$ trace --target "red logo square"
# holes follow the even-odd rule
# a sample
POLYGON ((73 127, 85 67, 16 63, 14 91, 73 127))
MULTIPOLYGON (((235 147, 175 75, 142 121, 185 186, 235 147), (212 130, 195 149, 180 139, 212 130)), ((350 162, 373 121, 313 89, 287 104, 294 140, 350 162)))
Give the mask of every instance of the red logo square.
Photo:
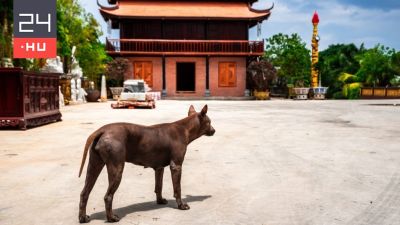
POLYGON ((56 45, 57 39, 55 38, 14 38, 14 58, 56 58, 57 54, 57 43, 56 45))

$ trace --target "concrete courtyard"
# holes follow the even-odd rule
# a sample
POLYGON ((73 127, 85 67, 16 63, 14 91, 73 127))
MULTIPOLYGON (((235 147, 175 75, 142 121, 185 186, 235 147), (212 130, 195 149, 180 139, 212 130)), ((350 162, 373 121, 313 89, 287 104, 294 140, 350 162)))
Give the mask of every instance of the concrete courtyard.
MULTIPOLYGON (((400 100, 364 101, 303 101, 274 100, 266 101, 159 101, 155 110, 112 110, 109 102, 62 107, 63 121, 23 131, 9 130, 0 130, 0 225, 78 224, 78 210, 79 196, 84 184, 84 176, 77 178, 85 141, 89 134, 104 124, 115 122, 129 122, 147 125, 174 121, 185 117, 191 103, 199 110, 206 103, 209 107, 209 116, 216 131, 214 137, 203 137, 193 142, 188 149, 183 167, 182 184, 182 195, 191 207, 188 211, 177 210, 173 194, 169 168, 165 171, 163 195, 169 200, 168 205, 155 205, 154 171, 130 164, 126 164, 121 184, 114 198, 114 212, 122 218, 119 224, 143 224, 182 225, 190 224, 319 225, 347 224, 352 225, 400 225, 400 107, 392 104, 400 104, 400 100)), ((92 219, 91 224, 105 224, 105 217, 103 197, 108 185, 106 171, 104 168, 89 198, 88 213, 92 219)))

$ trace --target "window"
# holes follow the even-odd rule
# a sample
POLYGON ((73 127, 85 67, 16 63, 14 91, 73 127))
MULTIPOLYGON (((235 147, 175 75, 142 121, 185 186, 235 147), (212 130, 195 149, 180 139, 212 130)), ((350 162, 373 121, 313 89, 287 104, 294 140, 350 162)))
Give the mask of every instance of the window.
POLYGON ((149 87, 153 87, 153 67, 152 62, 134 62, 134 79, 143 79, 149 87))
POLYGON ((218 81, 219 83, 219 87, 236 87, 236 63, 234 62, 220 62, 219 65, 219 77, 218 81))

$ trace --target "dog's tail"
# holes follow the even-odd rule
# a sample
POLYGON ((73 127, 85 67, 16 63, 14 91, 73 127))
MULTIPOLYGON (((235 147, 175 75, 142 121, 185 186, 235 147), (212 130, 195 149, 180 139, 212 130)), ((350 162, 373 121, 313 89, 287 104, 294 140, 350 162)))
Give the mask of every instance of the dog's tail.
POLYGON ((79 173, 79 177, 81 176, 86 159, 89 148, 91 148, 91 146, 95 146, 96 145, 98 140, 103 133, 102 131, 98 130, 90 135, 87 140, 85 146, 83 154, 83 156, 79 173))

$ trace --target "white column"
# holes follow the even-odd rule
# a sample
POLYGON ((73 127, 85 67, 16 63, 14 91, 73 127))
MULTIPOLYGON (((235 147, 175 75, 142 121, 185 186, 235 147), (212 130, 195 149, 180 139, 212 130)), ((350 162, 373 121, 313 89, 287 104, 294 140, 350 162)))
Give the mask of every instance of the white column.
POLYGON ((107 100, 107 93, 106 84, 106 80, 105 75, 102 75, 101 90, 101 100, 102 102, 106 102, 107 100))

